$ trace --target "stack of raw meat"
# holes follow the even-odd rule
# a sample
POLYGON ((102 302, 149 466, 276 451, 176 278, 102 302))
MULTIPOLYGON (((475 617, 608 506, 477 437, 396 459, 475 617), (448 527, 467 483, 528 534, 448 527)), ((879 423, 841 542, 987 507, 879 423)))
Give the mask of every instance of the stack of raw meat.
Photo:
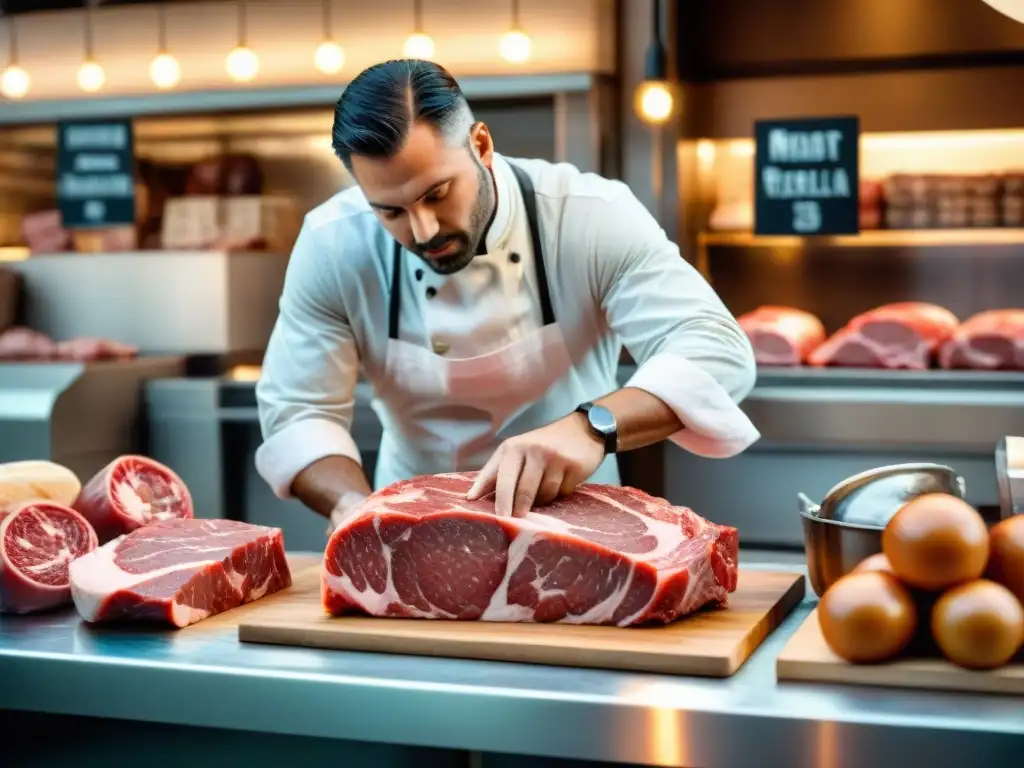
POLYGON ((942 347, 939 357, 941 366, 948 369, 964 368, 988 370, 1024 370, 1024 309, 1005 309, 982 312, 971 317, 958 327, 942 347))
POLYGON ((0 362, 9 361, 59 361, 92 362, 104 360, 117 360, 134 358, 138 353, 138 348, 106 339, 90 338, 79 338, 58 342, 43 334, 24 327, 14 327, 0 334, 0 362))
POLYGON ((736 529, 711 523, 692 511, 632 488, 582 484, 569 496, 516 518, 496 516, 493 495, 474 502, 465 498, 476 473, 463 473, 419 477, 394 484, 369 496, 333 533, 325 550, 321 600, 328 614, 357 613, 380 617, 517 622, 552 622, 627 626, 667 623, 707 605, 725 604, 738 583, 738 537, 736 529))
POLYGON ((181 627, 280 590, 291 583, 281 530, 227 520, 195 520, 192 498, 182 479, 167 466, 142 456, 120 456, 82 485, 71 470, 49 462, 17 462, 0 466, 0 612, 28 613, 73 603, 86 621, 125 619, 155 620, 181 627))
POLYGON ((819 319, 810 313, 789 307, 763 306, 737 318, 739 324, 749 338, 754 349, 756 364, 763 366, 798 366, 806 363, 808 357, 826 338, 825 328, 819 319))
POLYGON ((954 333, 959 321, 950 311, 936 305, 918 302, 906 302, 886 305, 858 315, 814 351, 808 359, 810 365, 819 367, 830 366, 924 370, 932 366, 938 349, 954 333))
POLYGON ((943 307, 923 302, 903 302, 884 305, 856 316, 826 340, 822 323, 813 314, 794 308, 775 306, 763 306, 738 317, 738 322, 750 338, 758 366, 797 366, 924 370, 937 365, 947 369, 1024 370, 1024 309, 1001 309, 982 312, 961 323, 955 315, 943 307))

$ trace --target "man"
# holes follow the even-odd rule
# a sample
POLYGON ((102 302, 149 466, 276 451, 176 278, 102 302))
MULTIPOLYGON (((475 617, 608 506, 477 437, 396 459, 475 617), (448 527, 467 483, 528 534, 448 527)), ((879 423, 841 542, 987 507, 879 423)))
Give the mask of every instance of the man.
POLYGON ((469 497, 494 494, 497 513, 518 515, 570 492, 583 481, 619 483, 615 454, 669 439, 691 452, 712 457, 734 456, 760 437, 737 404, 753 387, 755 371, 751 344, 720 300, 625 185, 561 164, 503 157, 495 151, 487 126, 476 121, 454 78, 436 63, 402 59, 369 67, 350 83, 336 106, 332 147, 359 186, 344 190, 308 214, 291 256, 277 320, 256 391, 264 440, 255 457, 259 471, 281 498, 293 497, 336 522, 372 491, 350 432, 358 371, 372 383, 383 430, 375 487, 422 474, 481 469, 469 497), (617 389, 616 373, 623 343, 640 366, 625 388, 617 389))

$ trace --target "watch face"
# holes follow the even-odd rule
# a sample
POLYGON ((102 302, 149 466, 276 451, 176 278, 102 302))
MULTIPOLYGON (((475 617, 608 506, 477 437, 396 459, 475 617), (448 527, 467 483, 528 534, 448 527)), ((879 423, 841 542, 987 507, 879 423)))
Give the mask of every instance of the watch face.
POLYGON ((602 433, 606 434, 615 431, 616 427, 616 423, 613 414, 606 408, 602 406, 596 405, 589 410, 588 418, 593 428, 602 433))

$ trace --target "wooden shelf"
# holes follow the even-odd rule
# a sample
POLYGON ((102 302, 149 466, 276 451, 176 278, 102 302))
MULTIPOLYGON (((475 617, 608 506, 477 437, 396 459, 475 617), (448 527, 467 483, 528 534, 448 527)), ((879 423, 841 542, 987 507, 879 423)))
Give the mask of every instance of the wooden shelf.
POLYGON ((806 237, 800 236, 758 236, 750 232, 701 232, 698 236, 698 246, 799 247, 809 244, 845 247, 949 246, 970 245, 1024 245, 1024 228, 1005 228, 932 229, 908 230, 869 230, 856 235, 806 237))

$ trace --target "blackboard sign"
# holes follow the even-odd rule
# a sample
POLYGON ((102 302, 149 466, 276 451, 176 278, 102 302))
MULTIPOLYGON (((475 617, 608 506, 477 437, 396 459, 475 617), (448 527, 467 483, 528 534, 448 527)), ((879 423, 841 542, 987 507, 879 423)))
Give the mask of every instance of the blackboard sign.
POLYGON ((131 120, 60 121, 57 126, 57 196, 64 227, 71 229, 101 228, 133 224, 135 219, 133 130, 131 120))
POLYGON ((855 234, 859 232, 859 117, 838 117, 791 120, 759 121, 755 124, 756 153, 755 158, 755 233, 759 235, 814 235, 855 234))

